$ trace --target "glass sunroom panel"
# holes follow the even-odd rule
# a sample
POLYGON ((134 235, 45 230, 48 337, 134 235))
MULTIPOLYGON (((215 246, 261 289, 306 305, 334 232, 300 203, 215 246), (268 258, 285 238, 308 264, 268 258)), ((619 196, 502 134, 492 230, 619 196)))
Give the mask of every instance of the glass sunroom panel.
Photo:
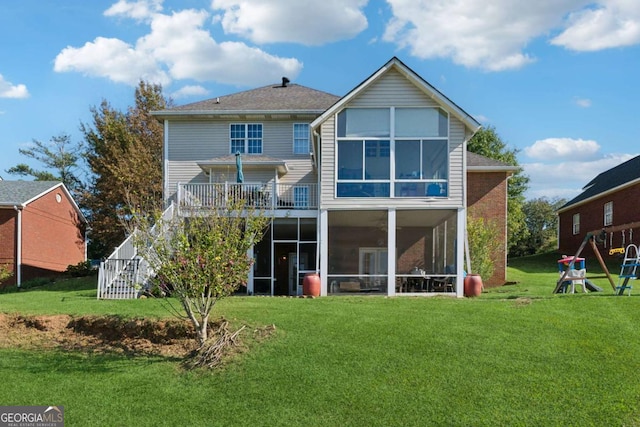
POLYGON ((390 177, 390 168, 389 153, 390 141, 365 141, 365 179, 370 180, 388 180, 390 177))
POLYGON ((420 179, 420 141, 416 140, 396 140, 395 157, 395 179, 420 179))
POLYGON ((363 150, 362 141, 338 141, 338 179, 344 179, 363 180, 363 150))
POLYGON ((422 142, 423 147, 422 154, 422 163, 423 179, 448 179, 448 142, 445 140, 426 140, 422 142))
POLYGON ((448 117, 446 112, 439 108, 395 108, 395 137, 446 137, 448 134, 448 117))
POLYGON ((387 108, 348 108, 338 113, 338 137, 390 137, 390 110, 387 108))

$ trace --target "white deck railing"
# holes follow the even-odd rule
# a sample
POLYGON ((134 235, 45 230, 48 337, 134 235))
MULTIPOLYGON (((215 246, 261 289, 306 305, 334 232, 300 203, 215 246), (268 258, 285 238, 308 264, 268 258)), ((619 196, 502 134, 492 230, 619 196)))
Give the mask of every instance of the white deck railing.
MULTIPOLYGON (((128 299, 137 298, 140 291, 147 282, 149 278, 153 276, 154 272, 146 260, 138 256, 138 252, 134 243, 135 231, 119 246, 114 251, 105 261, 101 262, 98 275, 98 282, 97 299, 128 299)), ((162 213, 162 222, 167 221, 173 217, 174 211, 173 203, 162 213)), ((152 227, 151 232, 156 232, 157 224, 152 227)))
POLYGON ((179 208, 224 208, 230 200, 241 198, 247 199, 251 206, 262 209, 298 209, 302 210, 317 209, 318 205, 318 193, 317 184, 293 184, 271 183, 267 184, 257 183, 227 183, 202 184, 198 183, 178 184, 177 200, 179 208))

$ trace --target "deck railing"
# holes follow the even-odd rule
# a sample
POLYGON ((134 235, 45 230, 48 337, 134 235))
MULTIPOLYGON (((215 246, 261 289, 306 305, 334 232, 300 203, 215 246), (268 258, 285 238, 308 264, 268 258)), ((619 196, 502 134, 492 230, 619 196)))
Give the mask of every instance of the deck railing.
MULTIPOLYGON (((100 264, 98 276, 98 282, 97 299, 127 299, 136 298, 149 279, 154 275, 154 271, 146 260, 138 256, 138 251, 134 244, 135 232, 126 238, 122 244, 116 248, 112 254, 100 264)), ((174 211, 174 206, 172 203, 163 213, 161 222, 164 223, 173 217, 174 211)), ((151 230, 151 235, 158 232, 156 223, 151 230)))
POLYGON ((196 183, 178 184, 177 200, 179 208, 225 208, 229 202, 241 198, 247 200, 250 206, 261 209, 296 209, 303 210, 318 209, 318 193, 317 184, 293 184, 271 183, 266 184, 258 183, 232 183, 228 182, 207 184, 196 183))

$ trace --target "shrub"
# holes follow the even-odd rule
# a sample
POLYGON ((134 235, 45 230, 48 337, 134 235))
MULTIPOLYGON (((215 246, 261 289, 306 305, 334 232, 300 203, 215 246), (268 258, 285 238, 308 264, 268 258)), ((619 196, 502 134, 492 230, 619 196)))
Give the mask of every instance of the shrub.
POLYGON ((467 222, 467 229, 471 262, 472 272, 480 275, 483 279, 488 279, 493 275, 494 267, 492 255, 498 251, 500 247, 500 243, 496 237, 499 234, 498 229, 494 221, 469 216, 467 222))
POLYGON ((94 270, 90 261, 84 261, 74 265, 69 265, 66 270, 65 273, 73 277, 84 277, 93 274, 94 270))

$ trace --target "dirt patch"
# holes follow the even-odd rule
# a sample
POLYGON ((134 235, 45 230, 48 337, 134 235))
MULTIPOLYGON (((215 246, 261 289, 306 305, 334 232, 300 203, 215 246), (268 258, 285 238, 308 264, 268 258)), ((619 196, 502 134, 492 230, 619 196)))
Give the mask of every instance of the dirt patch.
MULTIPOLYGON (((167 357, 184 358, 193 352, 197 347, 192 326, 189 322, 175 319, 166 320, 124 319, 114 316, 90 316, 74 317, 67 315, 37 316, 25 316, 17 314, 0 314, 0 348, 15 348, 34 349, 43 348, 95 352, 113 352, 131 355, 159 355, 167 357)), ((253 331, 253 341, 260 341, 270 334, 269 328, 260 328, 253 331)), ((210 328, 214 335, 218 324, 213 323, 210 328)))

